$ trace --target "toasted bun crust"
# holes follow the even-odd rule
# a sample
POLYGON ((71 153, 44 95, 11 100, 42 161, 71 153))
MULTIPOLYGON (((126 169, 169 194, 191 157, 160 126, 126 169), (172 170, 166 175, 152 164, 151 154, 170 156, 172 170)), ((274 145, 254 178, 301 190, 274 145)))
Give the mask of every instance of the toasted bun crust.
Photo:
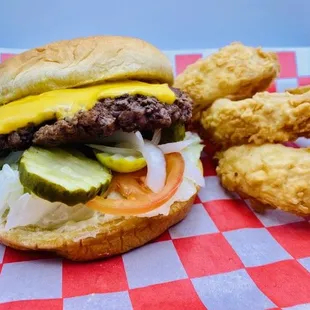
POLYGON ((135 38, 115 36, 97 36, 56 42, 24 52, 0 64, 0 105, 22 98, 26 96, 39 94, 51 90, 76 87, 91 84, 114 80, 119 80, 132 79, 144 81, 173 84, 173 73, 171 65, 167 57, 160 51, 149 43, 135 38))
POLYGON ((71 260, 80 261, 89 261, 123 253, 143 245, 158 237, 170 227, 182 220, 191 209, 195 196, 193 196, 186 202, 176 202, 171 206, 169 215, 146 218, 133 217, 128 219, 119 219, 93 226, 89 226, 82 229, 65 232, 47 231, 38 229, 34 231, 26 228, 16 228, 5 233, 0 226, 0 242, 15 249, 24 250, 50 251, 71 260))

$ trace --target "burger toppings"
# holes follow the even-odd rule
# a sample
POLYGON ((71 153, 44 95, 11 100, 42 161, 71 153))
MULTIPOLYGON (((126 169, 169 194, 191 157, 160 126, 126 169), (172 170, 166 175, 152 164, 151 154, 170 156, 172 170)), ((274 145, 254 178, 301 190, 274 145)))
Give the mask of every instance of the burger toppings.
MULTIPOLYGON (((7 118, 7 123, 11 119, 11 127, 14 131, 4 134, 7 130, 3 131, 5 121, 0 129, 0 150, 7 149, 25 149, 34 144, 45 146, 56 146, 71 143, 93 143, 100 142, 102 137, 109 136, 119 129, 128 132, 137 130, 142 131, 153 131, 157 129, 166 128, 166 132, 165 136, 173 135, 173 131, 169 128, 177 123, 182 124, 186 123, 191 117, 192 105, 192 101, 186 94, 174 89, 171 90, 167 87, 169 91, 173 92, 175 99, 174 103, 168 104, 153 96, 137 95, 131 95, 127 94, 116 98, 106 98, 96 103, 92 109, 88 110, 82 110, 73 116, 58 120, 54 119, 46 120, 42 123, 35 125, 35 114, 31 109, 25 107, 25 111, 27 122, 22 123, 18 122, 14 123, 16 118, 14 115, 7 118), (22 124, 26 127, 21 128, 22 124)), ((0 125, 5 117, 5 113, 9 113, 7 107, 15 103, 13 103, 0 107, 0 125)), ((16 113, 20 116, 17 111, 9 111, 16 113)), ((38 103, 39 106, 43 103, 38 103)))
MULTIPOLYGON (((146 166, 146 162, 142 155, 132 155, 126 156, 122 155, 119 153, 111 153, 95 152, 95 153, 97 160, 105 166, 113 171, 123 173, 127 173, 136 171, 141 169, 145 167, 146 166)), ((127 150, 125 149, 120 149, 123 150, 127 150)))
POLYGON ((90 208, 105 213, 119 215, 133 215, 151 211, 159 207, 169 200, 177 191, 183 179, 184 169, 184 161, 181 154, 173 153, 166 156, 167 172, 167 177, 163 189, 158 193, 151 192, 145 185, 143 181, 146 176, 144 173, 131 173, 133 174, 114 178, 112 185, 112 189, 114 189, 127 199, 107 199, 98 196, 85 204, 90 208))
MULTIPOLYGON (((112 180, 104 161, 97 161, 84 156, 76 151, 72 151, 56 148, 45 149, 40 147, 32 147, 24 152, 18 166, 9 167, 6 163, 0 173, 0 215, 3 214, 2 219, 7 220, 6 228, 9 229, 16 226, 34 224, 44 227, 56 226, 69 220, 76 222, 84 221, 96 217, 95 213, 113 216, 151 216, 169 213, 170 206, 176 201, 185 201, 195 194, 197 185, 202 185, 201 177, 192 172, 191 168, 198 169, 198 162, 202 148, 199 137, 195 134, 187 133, 183 143, 177 142, 166 144, 160 144, 161 132, 156 130, 151 141, 143 139, 141 133, 126 133, 119 131, 104 140, 104 144, 115 146, 93 145, 88 146, 98 155, 98 148, 103 149, 109 157, 123 158, 126 163, 128 157, 136 157, 142 159, 147 163, 147 167, 128 173, 113 172, 112 180), (154 191, 148 184, 159 186, 163 177, 164 181, 160 191, 154 191), (162 154, 159 158, 163 158, 163 162, 159 162, 158 151, 162 154), (67 215, 65 221, 61 214, 67 215), (57 211, 60 207, 63 213, 57 211), (164 152, 170 153, 164 156, 164 152), (121 154, 115 153, 119 150, 121 154), (153 157, 152 152, 157 155, 153 157)), ((104 219, 101 215, 100 221, 104 219)))
POLYGON ((97 195, 106 190, 111 180, 112 176, 107 169, 95 160, 90 159, 76 151, 69 151, 57 148, 49 149, 45 149, 38 147, 32 147, 24 152, 19 165, 20 181, 25 188, 37 196, 52 202, 58 201, 70 205, 74 205, 78 203, 85 203, 97 195))

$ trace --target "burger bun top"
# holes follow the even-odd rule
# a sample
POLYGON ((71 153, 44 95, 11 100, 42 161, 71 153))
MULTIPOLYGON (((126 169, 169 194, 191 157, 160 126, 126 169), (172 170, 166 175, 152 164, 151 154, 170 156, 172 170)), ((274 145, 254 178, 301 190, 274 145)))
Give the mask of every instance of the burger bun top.
POLYGON ((168 58, 159 50, 152 45, 142 40, 130 37, 112 36, 96 36, 55 42, 17 55, 0 64, 0 105, 31 95, 35 95, 52 90, 85 86, 111 81, 120 81, 129 79, 150 82, 173 84, 173 71, 168 58))

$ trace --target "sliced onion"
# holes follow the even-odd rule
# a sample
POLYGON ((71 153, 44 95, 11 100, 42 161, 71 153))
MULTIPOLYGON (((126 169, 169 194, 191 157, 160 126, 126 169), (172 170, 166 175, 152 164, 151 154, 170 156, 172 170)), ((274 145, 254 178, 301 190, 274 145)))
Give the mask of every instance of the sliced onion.
POLYGON ((161 139, 161 129, 156 129, 155 131, 151 142, 156 145, 158 145, 161 139))
POLYGON ((164 155, 162 151, 156 146, 149 141, 143 139, 142 134, 138 131, 134 134, 135 138, 132 136, 129 138, 131 139, 130 143, 139 150, 142 154, 144 158, 147 163, 147 169, 146 184, 153 192, 157 193, 161 191, 164 187, 166 178, 166 163, 164 155))
POLYGON ((166 176, 166 163, 164 155, 162 151, 155 145, 149 141, 143 139, 142 134, 138 131, 135 133, 129 133, 118 131, 111 136, 102 140, 105 142, 115 143, 119 143, 129 145, 137 151, 141 152, 143 156, 147 163, 147 169, 146 184, 152 191, 156 193, 162 190, 165 184, 166 176))
MULTIPOLYGON (((133 147, 135 147, 139 146, 141 142, 138 140, 140 140, 138 136, 134 133, 133 132, 129 133, 121 131, 117 131, 112 135, 108 137, 103 138, 102 142, 105 143, 124 143, 129 144, 133 147)), ((143 136, 140 133, 141 137, 143 136)))
POLYGON ((133 138, 132 141, 132 143, 138 147, 139 149, 143 148, 144 144, 144 140, 142 135, 138 130, 135 134, 136 138, 135 142, 133 138))
POLYGON ((147 163, 147 169, 146 184, 152 191, 156 193, 160 192, 163 188, 165 184, 166 176, 166 163, 164 155, 162 151, 156 146, 149 141, 145 140, 143 147, 139 150, 142 154, 147 163))
POLYGON ((126 142, 123 142, 115 144, 115 147, 122 148, 132 149, 132 145, 130 143, 126 142))
POLYGON ((120 147, 112 147, 108 146, 100 145, 89 144, 88 146, 92 148, 106 153, 115 154, 119 154, 125 156, 133 156, 137 157, 141 156, 141 152, 137 151, 133 149, 120 147))
POLYGON ((5 164, 0 172, 0 217, 2 216, 8 206, 9 206, 8 203, 14 201, 20 197, 23 193, 23 188, 20 182, 19 177, 19 172, 15 170, 12 169, 9 165, 5 164))
POLYGON ((158 147, 161 149, 164 154, 167 154, 176 152, 180 152, 187 147, 195 142, 196 141, 190 140, 183 140, 183 141, 168 143, 159 145, 158 147))

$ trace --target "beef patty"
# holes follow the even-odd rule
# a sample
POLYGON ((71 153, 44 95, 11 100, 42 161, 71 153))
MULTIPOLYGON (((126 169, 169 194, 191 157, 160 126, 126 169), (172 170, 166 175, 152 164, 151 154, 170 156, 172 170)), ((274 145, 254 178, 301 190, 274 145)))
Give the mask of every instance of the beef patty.
POLYGON ((36 127, 31 125, 6 135, 0 135, 0 150, 22 150, 31 146, 32 144, 46 146, 54 146, 72 143, 92 143, 99 142, 102 137, 109 136, 118 130, 122 130, 126 132, 139 131, 153 131, 154 129, 170 127, 175 122, 185 123, 190 120, 192 113, 192 101, 186 94, 177 89, 172 88, 176 95, 176 99, 174 103, 170 105, 161 103, 157 98, 139 95, 132 96, 126 95, 116 98, 110 98, 104 99, 99 102, 90 110, 77 113, 72 119, 57 120, 53 123, 40 125, 36 127))

